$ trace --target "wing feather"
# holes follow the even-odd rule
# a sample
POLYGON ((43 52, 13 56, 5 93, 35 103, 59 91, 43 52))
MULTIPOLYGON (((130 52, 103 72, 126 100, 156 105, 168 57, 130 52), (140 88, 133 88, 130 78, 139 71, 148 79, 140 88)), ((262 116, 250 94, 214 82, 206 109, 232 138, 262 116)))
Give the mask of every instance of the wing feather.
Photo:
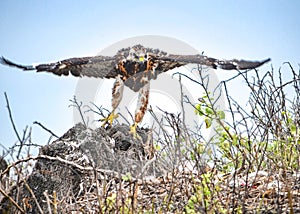
MULTIPOLYGON (((130 76, 125 80, 125 85, 134 91, 138 91, 151 80, 156 79, 159 74, 166 72, 175 68, 183 66, 190 63, 203 65, 211 67, 215 69, 220 68, 224 70, 240 70, 253 69, 258 67, 270 61, 270 59, 260 61, 240 60, 220 60, 202 55, 172 55, 172 54, 164 56, 154 55, 156 54, 150 54, 148 60, 152 61, 154 66, 151 70, 142 70, 138 72, 132 72, 130 76)), ((141 66, 137 63, 138 68, 141 66)))
POLYGON ((211 67, 215 69, 220 68, 226 70, 237 70, 254 69, 270 61, 270 59, 266 59, 261 61, 241 60, 234 59, 232 60, 220 60, 202 55, 175 55, 164 52, 157 49, 145 48, 139 44, 131 48, 121 49, 114 57, 106 56, 83 57, 79 58, 71 58, 52 63, 33 65, 23 65, 15 63, 3 57, 0 59, 0 63, 6 65, 18 68, 26 71, 31 70, 35 70, 38 72, 49 72, 59 76, 64 75, 83 76, 101 78, 113 78, 120 74, 125 84, 125 85, 135 91, 139 91, 145 84, 148 84, 151 79, 156 79, 159 74, 190 63, 203 65, 211 67), (147 61, 142 61, 138 60, 142 53, 144 58, 148 54, 147 61), (131 66, 119 68, 120 61, 131 66))
POLYGON ((105 78, 109 73, 111 78, 113 77, 115 66, 115 60, 113 57, 105 56, 95 56, 93 57, 72 58, 52 63, 40 64, 35 66, 31 65, 21 65, 13 62, 5 58, 4 57, 0 58, 0 63, 6 65, 22 69, 26 71, 31 70, 35 70, 38 72, 49 72, 59 76, 64 75, 70 75, 82 77, 83 76, 101 78, 105 78))
POLYGON ((161 57, 160 60, 177 62, 180 63, 192 63, 196 64, 205 65, 214 68, 214 69, 219 68, 226 70, 240 70, 253 69, 258 67, 270 61, 271 59, 269 58, 261 61, 241 60, 234 59, 232 60, 220 60, 202 55, 198 54, 199 55, 173 55, 171 54, 165 57, 161 57))

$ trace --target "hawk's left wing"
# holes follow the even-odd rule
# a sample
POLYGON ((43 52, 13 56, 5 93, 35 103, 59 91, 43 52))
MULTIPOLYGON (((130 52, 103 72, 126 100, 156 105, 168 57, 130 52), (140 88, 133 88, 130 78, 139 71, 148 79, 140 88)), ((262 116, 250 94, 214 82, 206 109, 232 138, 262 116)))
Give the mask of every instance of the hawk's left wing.
POLYGON ((232 60, 220 60, 202 55, 199 54, 195 55, 173 55, 171 54, 165 57, 161 57, 160 60, 178 62, 187 64, 188 63, 192 63, 196 64, 205 65, 214 68, 214 69, 219 68, 226 70, 239 70, 254 69, 270 61, 271 59, 269 58, 261 61, 241 60, 234 59, 232 60))
POLYGON ((83 76, 101 78, 107 78, 114 77, 116 72, 115 71, 115 58, 107 56, 96 56, 92 57, 72 58, 52 63, 43 64, 35 65, 21 65, 13 62, 3 57, 0 58, 0 63, 6 65, 14 67, 21 69, 25 71, 31 70, 35 70, 38 72, 49 72, 59 76, 72 74, 72 75, 81 77, 83 76))
POLYGON ((214 68, 214 69, 219 68, 226 70, 240 70, 253 69, 258 67, 270 61, 270 59, 260 61, 240 60, 235 59, 231 60, 220 60, 202 55, 175 55, 171 54, 167 55, 157 55, 150 53, 148 56, 147 61, 140 63, 135 64, 139 72, 131 72, 131 74, 125 81, 125 85, 132 89, 134 91, 138 91, 152 79, 156 79, 159 74, 174 69, 174 68, 183 66, 190 63, 203 65, 214 68))

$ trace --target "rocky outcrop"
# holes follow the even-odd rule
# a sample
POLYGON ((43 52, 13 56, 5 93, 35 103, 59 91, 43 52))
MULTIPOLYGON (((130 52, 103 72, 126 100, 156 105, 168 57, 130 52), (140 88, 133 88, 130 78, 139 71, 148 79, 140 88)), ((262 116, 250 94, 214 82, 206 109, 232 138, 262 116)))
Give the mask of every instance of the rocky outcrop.
MULTIPOLYGON (((9 196, 20 205, 21 208, 27 213, 36 213, 40 211, 48 213, 49 210, 54 209, 60 213, 69 212, 73 209, 76 210, 75 200, 92 192, 95 196, 106 190, 99 190, 99 184, 109 183, 111 178, 128 179, 136 178, 155 177, 162 175, 168 170, 168 166, 162 166, 158 167, 158 161, 154 156, 154 152, 151 131, 144 129, 138 129, 137 132, 139 136, 135 138, 129 132, 129 127, 125 125, 117 125, 106 130, 103 128, 98 128, 94 130, 87 128, 82 124, 77 124, 63 135, 62 137, 48 145, 41 147, 40 151, 38 156, 34 158, 36 162, 32 172, 29 177, 12 187, 9 196), (59 204, 66 202, 71 205, 74 201, 73 207, 59 206, 55 209, 55 200, 59 204)), ((2 213, 14 213, 18 210, 6 196, 1 202, 1 207, 2 213)), ((106 185, 102 186, 103 187, 111 188, 106 185)))

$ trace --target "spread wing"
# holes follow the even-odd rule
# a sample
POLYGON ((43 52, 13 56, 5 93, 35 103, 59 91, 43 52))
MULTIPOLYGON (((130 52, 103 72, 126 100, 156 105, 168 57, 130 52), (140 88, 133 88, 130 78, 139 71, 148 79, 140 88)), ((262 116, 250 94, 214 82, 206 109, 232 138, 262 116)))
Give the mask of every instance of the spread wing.
POLYGON ((114 57, 106 56, 100 56, 76 58, 72 58, 52 63, 26 66, 24 65, 17 64, 3 57, 0 59, 0 63, 6 65, 25 70, 35 70, 38 72, 49 72, 60 76, 65 75, 83 76, 101 78, 113 78, 119 75, 126 85, 134 91, 139 91, 144 86, 149 83, 151 79, 156 79, 159 74, 190 63, 203 65, 211 67, 215 69, 220 68, 226 70, 237 70, 254 69, 271 60, 269 59, 260 61, 240 60, 235 59, 231 60, 220 60, 202 55, 181 55, 167 54, 166 52, 156 49, 146 48, 140 45, 137 45, 130 48, 121 49, 114 57))
POLYGON ((188 64, 189 63, 193 63, 208 66, 214 68, 214 69, 219 68, 226 70, 239 70, 254 69, 270 61, 271 59, 269 58, 261 61, 241 60, 234 59, 232 60, 220 60, 202 55, 172 55, 172 54, 165 57, 159 58, 162 60, 167 61, 171 61, 175 62, 188 64))
POLYGON ((131 72, 129 76, 125 80, 125 85, 132 89, 134 91, 138 91, 152 79, 156 79, 159 74, 174 69, 174 68, 183 66, 190 63, 203 65, 211 67, 215 69, 220 68, 226 70, 240 70, 253 69, 258 67, 270 61, 270 59, 260 61, 238 60, 235 59, 231 60, 220 60, 202 55, 173 55, 159 56, 154 54, 150 54, 145 62, 139 64, 135 64, 133 67, 137 68, 137 72, 131 72))
POLYGON ((35 65, 29 65, 29 66, 17 64, 3 57, 0 58, 0 63, 6 65, 22 69, 26 71, 31 70, 35 70, 38 72, 49 72, 59 76, 72 74, 72 75, 81 77, 83 76, 101 78, 110 77, 114 77, 115 71, 115 58, 107 56, 96 56, 92 57, 72 58, 52 63, 43 64, 35 65))

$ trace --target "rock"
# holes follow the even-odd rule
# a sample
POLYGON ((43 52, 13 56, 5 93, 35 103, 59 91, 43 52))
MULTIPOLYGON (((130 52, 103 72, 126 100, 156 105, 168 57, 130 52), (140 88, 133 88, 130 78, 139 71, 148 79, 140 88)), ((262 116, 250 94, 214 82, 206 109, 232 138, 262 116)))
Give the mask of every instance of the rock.
MULTIPOLYGON (((94 130, 87 128, 82 124, 77 124, 57 140, 48 145, 41 147, 38 157, 35 158, 36 162, 32 172, 29 177, 23 180, 18 184, 13 186, 9 194, 12 199, 15 200, 26 213, 36 213, 40 210, 48 214, 49 210, 49 196, 53 202, 55 190, 57 200, 69 200, 70 202, 88 191, 93 192, 97 183, 102 181, 109 182, 109 177, 117 177, 121 178, 125 175, 136 178, 148 176, 157 176, 162 175, 168 170, 163 167, 158 167, 157 161, 154 157, 151 131, 146 129, 136 129, 140 138, 134 138, 129 132, 129 127, 126 125, 119 125, 111 127, 106 130, 102 127, 94 130)), ((7 197, 2 199, 0 207, 3 213, 13 213, 18 212, 16 208, 7 197)), ((65 210, 61 207, 56 210, 60 213, 70 212, 69 208, 65 210)))

